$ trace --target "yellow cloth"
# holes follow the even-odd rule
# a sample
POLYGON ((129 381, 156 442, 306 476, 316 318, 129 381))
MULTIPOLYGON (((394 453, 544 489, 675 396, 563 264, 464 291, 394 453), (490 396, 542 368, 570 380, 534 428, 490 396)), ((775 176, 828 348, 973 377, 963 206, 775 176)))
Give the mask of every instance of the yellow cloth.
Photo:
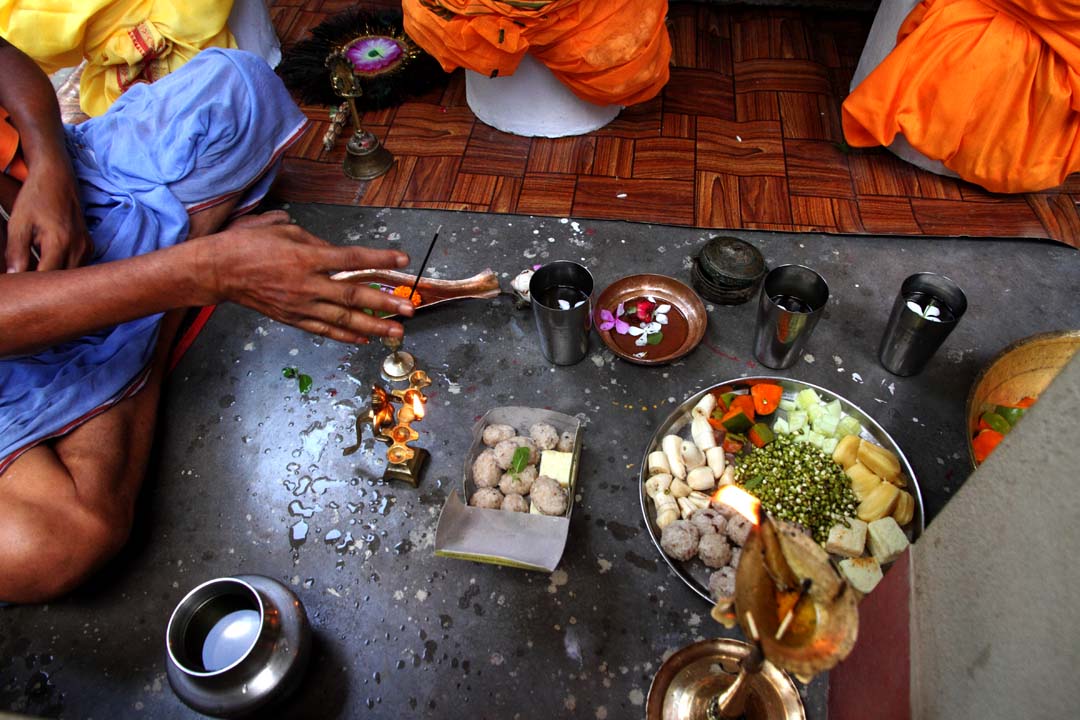
POLYGON ((226 26, 233 2, 227 0, 1 0, 0 5, 0 35, 32 57, 47 74, 87 61, 80 83, 80 105, 89 116, 101 115, 131 85, 138 82, 151 82, 179 68, 201 50, 210 47, 236 48, 236 42, 226 26))
POLYGON ((899 29, 897 46, 871 74, 855 88, 842 106, 844 136, 852 146, 890 145, 899 131, 921 153, 940 162, 963 178, 996 192, 1025 192, 1059 186, 1068 174, 1080 170, 1080 3, 1076 0, 925 0, 911 12, 899 29))
POLYGON ((487 76, 511 76, 526 53, 532 54, 578 97, 602 105, 629 105, 653 98, 669 80, 670 42, 665 23, 668 0, 538 0, 534 2, 493 0, 403 0, 405 32, 449 72, 461 66, 487 76))

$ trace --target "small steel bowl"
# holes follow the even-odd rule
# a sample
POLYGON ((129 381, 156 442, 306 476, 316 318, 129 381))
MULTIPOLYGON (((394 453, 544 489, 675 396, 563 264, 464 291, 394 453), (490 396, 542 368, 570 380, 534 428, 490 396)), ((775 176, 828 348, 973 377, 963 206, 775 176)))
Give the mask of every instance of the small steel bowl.
POLYGON ((274 579, 257 575, 241 575, 211 580, 200 585, 187 594, 172 613, 166 632, 166 668, 169 682, 177 696, 193 710, 206 715, 225 718, 247 717, 265 711, 285 698, 299 686, 310 656, 311 629, 302 603, 290 589, 274 579), (220 650, 219 656, 207 663, 208 641, 220 650), (246 627, 241 623, 233 623, 231 637, 227 617, 243 617, 250 622, 246 627))

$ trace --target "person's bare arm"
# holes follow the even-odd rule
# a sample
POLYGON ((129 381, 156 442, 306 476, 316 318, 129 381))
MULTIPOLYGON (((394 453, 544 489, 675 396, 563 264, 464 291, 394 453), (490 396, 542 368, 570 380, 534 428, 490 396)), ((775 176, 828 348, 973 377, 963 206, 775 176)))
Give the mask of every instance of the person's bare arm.
POLYGON ((88 254, 91 247, 78 198, 76 181, 66 148, 58 103, 50 80, 31 59, 0 37, 0 105, 6 109, 19 133, 24 160, 29 173, 11 210, 3 268, 9 273, 26 271, 31 265, 31 245, 37 248, 41 258, 36 269, 45 270, 77 267, 88 254))
POLYGON ((366 342, 369 335, 402 335, 401 324, 364 313, 365 308, 412 316, 413 308, 409 301, 359 284, 331 280, 328 275, 335 270, 369 268, 404 268, 409 256, 397 251, 332 246, 295 225, 283 224, 231 229, 130 259, 49 273, 11 273, 0 275, 0 356, 27 354, 117 323, 171 309, 232 301, 299 328, 343 342, 366 342))

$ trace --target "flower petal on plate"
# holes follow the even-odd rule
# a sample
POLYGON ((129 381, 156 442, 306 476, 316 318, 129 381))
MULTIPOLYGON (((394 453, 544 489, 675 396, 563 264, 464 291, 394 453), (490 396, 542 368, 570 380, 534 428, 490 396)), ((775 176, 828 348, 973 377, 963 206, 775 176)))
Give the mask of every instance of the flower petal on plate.
POLYGON ((635 342, 635 346, 644 346, 648 344, 648 336, 642 333, 635 342))
POLYGON ((666 314, 655 314, 654 319, 655 323, 662 325, 668 324, 668 318, 666 314))
POLYGON ((655 309, 655 313, 660 314, 665 314, 669 312, 671 308, 671 305, 666 303, 660 305, 655 309))
POLYGON ((618 334, 627 334, 629 330, 630 326, 628 323, 620 318, 615 318, 615 329, 618 334))
POLYGON ((643 328, 635 326, 629 326, 628 331, 631 336, 641 336, 646 332, 643 328))

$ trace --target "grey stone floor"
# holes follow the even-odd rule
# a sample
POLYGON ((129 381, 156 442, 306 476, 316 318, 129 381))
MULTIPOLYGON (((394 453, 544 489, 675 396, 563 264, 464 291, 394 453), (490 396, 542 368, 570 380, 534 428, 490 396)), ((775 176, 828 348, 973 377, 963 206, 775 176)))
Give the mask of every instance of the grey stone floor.
MULTIPOLYGON (((237 307, 221 307, 169 380, 158 433, 158 456, 146 484, 137 527, 126 551, 87 588, 48 606, 0 608, 0 710, 76 718, 191 717, 165 679, 164 632, 170 612, 187 590, 212 577, 244 573, 265 574, 288 583, 305 604, 318 640, 312 668, 296 698, 273 717, 380 718, 638 718, 654 672, 669 653, 695 640, 726 634, 709 617, 709 607, 666 568, 645 527, 638 498, 637 467, 653 431, 682 399, 718 381, 750 374, 779 374, 825 386, 864 408, 896 439, 915 468, 930 521, 970 473, 965 445, 964 404, 971 381, 993 354, 1013 340, 1041 331, 1080 327, 1080 257, 1072 248, 1035 242, 889 239, 739 232, 762 249, 770 265, 799 262, 817 268, 830 283, 832 299, 803 359, 787 372, 769 373, 751 359, 754 306, 710 307, 706 340, 686 358, 670 366, 646 369, 617 360, 593 335, 589 357, 576 366, 552 368, 540 357, 530 314, 514 308, 510 298, 452 303, 422 311, 407 323, 407 345, 434 380, 428 417, 417 427, 432 458, 419 488, 381 483, 381 447, 365 432, 362 452, 343 458, 386 349, 376 344, 356 348, 316 339, 237 307), (459 486, 472 423, 491 407, 507 404, 537 405, 579 416, 586 424, 579 493, 561 566, 549 575, 435 557, 431 551, 439 512, 450 490, 459 486), (910 379, 890 376, 875 360, 877 343, 901 279, 923 269, 948 274, 966 290, 970 310, 924 373, 910 379), (315 379, 307 397, 280 374, 291 365, 315 379), (293 526, 307 522, 306 541, 289 540, 293 526)), ((598 290, 627 273, 656 272, 689 281, 689 259, 709 235, 705 231, 634 224, 409 210, 299 206, 290 209, 302 225, 334 242, 397 247, 414 255, 414 270, 436 226, 444 225, 427 274, 454 280, 491 266, 507 282, 519 269, 551 259, 575 259, 592 268, 598 290)), ((805 690, 809 718, 825 717, 826 677, 805 690)))

